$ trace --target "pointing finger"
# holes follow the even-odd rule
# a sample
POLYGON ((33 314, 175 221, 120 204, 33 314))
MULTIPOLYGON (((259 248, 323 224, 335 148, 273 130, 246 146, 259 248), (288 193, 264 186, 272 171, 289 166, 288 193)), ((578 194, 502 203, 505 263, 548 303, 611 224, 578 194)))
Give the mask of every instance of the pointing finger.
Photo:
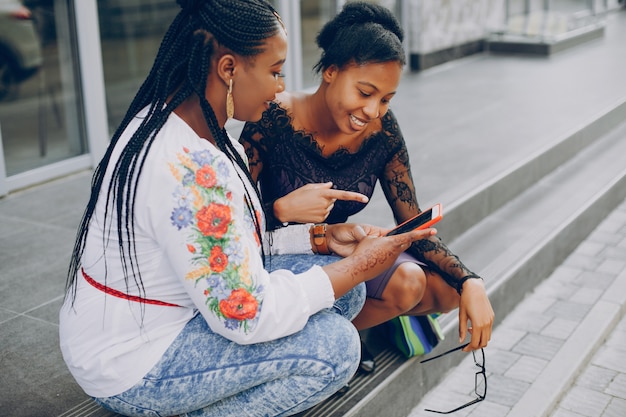
POLYGON ((367 203, 370 199, 368 197, 360 193, 356 192, 341 190, 337 190, 331 189, 325 194, 327 198, 330 198, 336 200, 351 201, 355 201, 363 203, 367 203))

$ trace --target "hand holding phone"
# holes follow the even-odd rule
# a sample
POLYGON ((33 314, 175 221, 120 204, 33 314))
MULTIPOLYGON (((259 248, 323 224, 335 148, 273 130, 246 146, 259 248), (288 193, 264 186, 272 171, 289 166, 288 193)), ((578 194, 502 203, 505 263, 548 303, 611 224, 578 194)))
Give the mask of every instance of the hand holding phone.
POLYGON ((437 203, 432 207, 424 211, 410 219, 402 223, 386 234, 389 236, 404 233, 416 229, 424 229, 429 227, 441 220, 442 216, 442 209, 441 204, 437 203))

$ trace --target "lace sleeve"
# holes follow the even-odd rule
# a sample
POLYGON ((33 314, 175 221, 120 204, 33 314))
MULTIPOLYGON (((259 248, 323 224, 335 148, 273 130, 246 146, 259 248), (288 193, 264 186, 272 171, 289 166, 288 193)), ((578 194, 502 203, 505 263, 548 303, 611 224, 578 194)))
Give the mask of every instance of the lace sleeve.
POLYGON ((246 122, 240 136, 239 141, 244 147, 249 164, 249 168, 253 179, 257 182, 263 168, 263 157, 265 154, 265 149, 262 143, 262 141, 267 131, 258 123, 246 122))
MULTIPOLYGON (((417 199, 408 154, 405 143, 397 123, 390 123, 386 130, 387 135, 391 138, 390 143, 396 143, 397 150, 386 166, 384 175, 380 180, 381 186, 388 202, 393 212, 396 223, 400 223, 412 217, 421 212, 417 199)), ((481 278, 468 269, 455 254, 451 252, 438 236, 434 236, 428 239, 424 239, 414 243, 407 252, 426 264, 431 268, 440 273, 446 282, 460 293, 461 285, 469 278, 481 278)))
MULTIPOLYGON (((239 142, 243 145, 248 160, 249 170, 254 181, 258 182, 262 172, 267 151, 264 140, 271 139, 273 133, 271 129, 272 123, 270 122, 271 114, 266 112, 261 120, 255 123, 249 122, 245 123, 244 127, 240 135, 239 142)), ((273 208, 274 200, 263 199, 263 209, 265 214, 266 226, 267 231, 273 230, 286 226, 275 217, 273 208)))

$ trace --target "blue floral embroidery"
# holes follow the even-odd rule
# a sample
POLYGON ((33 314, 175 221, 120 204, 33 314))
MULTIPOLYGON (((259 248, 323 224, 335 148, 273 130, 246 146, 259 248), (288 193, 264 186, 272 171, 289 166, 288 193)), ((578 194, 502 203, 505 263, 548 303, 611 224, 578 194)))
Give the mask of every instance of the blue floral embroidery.
MULTIPOLYGON (((172 196, 174 203, 170 218, 173 226, 180 230, 187 228, 190 232, 187 248, 193 255, 194 270, 188 272, 185 278, 205 287, 206 305, 216 316, 222 319, 226 328, 234 330, 239 329, 247 332, 256 321, 260 310, 262 289, 253 282, 249 265, 249 253, 241 243, 232 226, 232 196, 225 186, 231 179, 229 165, 224 159, 213 155, 207 150, 191 152, 184 148, 182 153, 177 154, 178 162, 170 164, 171 171, 181 185, 177 187, 172 196)), ((246 211, 244 217, 246 226, 254 230, 254 223, 246 211)))

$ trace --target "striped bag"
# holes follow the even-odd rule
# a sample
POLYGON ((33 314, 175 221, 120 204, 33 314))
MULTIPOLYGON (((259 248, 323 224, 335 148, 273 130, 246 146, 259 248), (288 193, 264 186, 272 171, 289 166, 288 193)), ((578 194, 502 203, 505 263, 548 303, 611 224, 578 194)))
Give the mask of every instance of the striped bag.
POLYGON ((441 314, 431 314, 423 316, 400 316, 386 322, 387 329, 390 341, 408 358, 418 355, 423 355, 431 352, 438 343, 444 339, 444 335, 436 318, 441 314))

